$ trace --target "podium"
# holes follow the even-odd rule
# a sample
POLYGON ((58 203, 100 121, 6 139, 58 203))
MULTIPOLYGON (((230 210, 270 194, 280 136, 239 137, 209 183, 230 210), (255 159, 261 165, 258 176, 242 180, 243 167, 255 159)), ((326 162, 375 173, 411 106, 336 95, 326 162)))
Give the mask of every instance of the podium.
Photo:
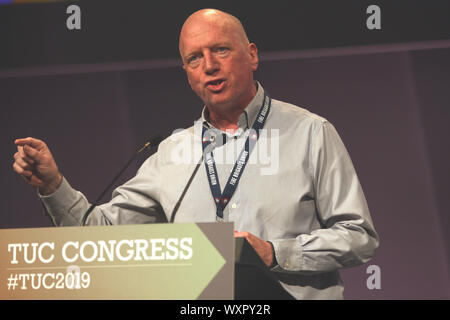
POLYGON ((113 299, 200 300, 223 299, 229 300, 292 299, 244 238, 234 238, 234 223, 224 223, 201 223, 163 224, 83 227, 70 227, 15 229, 0 230, 0 300, 29 299, 48 300, 57 299, 94 299, 98 300, 113 299))

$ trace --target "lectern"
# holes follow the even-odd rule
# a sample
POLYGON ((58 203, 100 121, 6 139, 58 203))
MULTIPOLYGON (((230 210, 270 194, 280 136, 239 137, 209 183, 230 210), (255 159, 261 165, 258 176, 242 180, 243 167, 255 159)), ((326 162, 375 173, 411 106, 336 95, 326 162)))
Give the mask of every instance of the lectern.
POLYGON ((224 223, 196 223, 102 226, 13 229, 0 230, 0 299, 141 299, 176 300, 211 299, 293 299, 290 295, 284 290, 253 249, 244 238, 234 238, 234 223, 224 223))

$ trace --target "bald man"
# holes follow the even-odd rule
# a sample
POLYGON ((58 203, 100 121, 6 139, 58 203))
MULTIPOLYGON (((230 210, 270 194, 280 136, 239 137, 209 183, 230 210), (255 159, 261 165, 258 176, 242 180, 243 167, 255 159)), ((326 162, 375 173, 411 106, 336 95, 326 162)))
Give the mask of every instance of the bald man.
MULTIPOLYGON (((170 220, 170 215, 193 169, 201 163, 205 169, 197 171, 176 215, 175 222, 234 221, 236 237, 245 237, 278 279, 283 287, 297 299, 339 299, 343 297, 343 286, 338 269, 364 263, 370 259, 378 245, 378 236, 374 229, 366 201, 348 153, 333 126, 326 120, 299 107, 270 98, 260 83, 255 81, 253 74, 258 68, 258 53, 256 45, 249 42, 243 26, 237 18, 219 10, 205 9, 193 13, 185 22, 180 33, 179 50, 190 87, 205 102, 201 117, 192 127, 177 133, 162 142, 157 152, 146 160, 133 179, 114 190, 111 201, 96 208, 85 223, 92 225, 166 222, 170 220), (258 149, 268 145, 280 147, 271 149, 269 159, 275 166, 268 169, 258 156, 258 149), (181 161, 175 155, 195 155, 188 161, 181 161)), ((38 187, 41 200, 48 215, 55 225, 79 225, 90 203, 83 194, 73 189, 59 171, 49 149, 43 141, 32 138, 16 139, 18 149, 13 166, 14 170, 33 186, 38 187)))

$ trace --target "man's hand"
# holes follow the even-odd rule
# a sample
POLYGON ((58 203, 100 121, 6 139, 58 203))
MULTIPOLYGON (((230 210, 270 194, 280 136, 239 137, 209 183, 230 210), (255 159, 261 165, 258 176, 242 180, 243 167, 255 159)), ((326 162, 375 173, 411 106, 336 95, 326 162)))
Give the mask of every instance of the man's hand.
POLYGON ((18 151, 14 155, 15 162, 13 164, 13 169, 27 181, 31 185, 39 188, 39 192, 43 195, 48 195, 54 192, 58 188, 62 181, 62 176, 47 145, 43 141, 29 137, 28 138, 16 139, 15 142, 18 151))
POLYGON ((266 265, 266 266, 270 267, 272 264, 274 260, 272 249, 272 247, 270 243, 259 238, 248 232, 241 232, 235 231, 234 234, 235 237, 242 237, 246 238, 246 239, 255 250, 266 265))

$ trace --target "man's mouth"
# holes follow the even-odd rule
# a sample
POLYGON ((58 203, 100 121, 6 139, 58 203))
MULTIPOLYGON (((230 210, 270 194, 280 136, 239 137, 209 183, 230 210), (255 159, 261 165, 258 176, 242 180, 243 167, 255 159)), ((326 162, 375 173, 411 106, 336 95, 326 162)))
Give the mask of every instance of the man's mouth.
POLYGON ((206 82, 206 88, 207 88, 212 91, 215 92, 221 91, 223 89, 225 84, 225 80, 223 79, 215 79, 217 80, 213 80, 206 82))

